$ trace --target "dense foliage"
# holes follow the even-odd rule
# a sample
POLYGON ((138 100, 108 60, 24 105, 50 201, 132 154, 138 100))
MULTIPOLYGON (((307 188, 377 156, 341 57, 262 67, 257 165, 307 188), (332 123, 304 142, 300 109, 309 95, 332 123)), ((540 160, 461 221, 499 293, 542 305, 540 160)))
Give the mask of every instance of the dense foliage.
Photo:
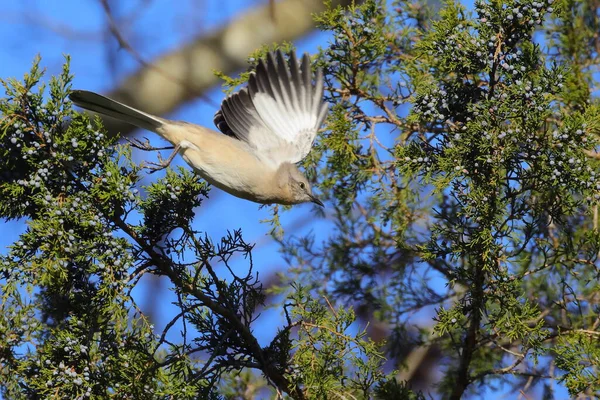
MULTIPOLYGON (((0 259, 0 386, 6 398, 253 398, 265 392, 298 399, 345 398, 420 398, 407 384, 454 399, 495 390, 537 390, 549 399, 557 395, 557 384, 573 395, 600 396, 600 234, 598 229, 600 104, 598 95, 600 4, 593 1, 476 1, 473 11, 449 1, 435 11, 418 2, 369 0, 348 9, 332 8, 314 18, 332 37, 315 62, 324 68, 331 114, 304 167, 329 205, 322 216, 332 223, 328 240, 319 242, 312 237, 291 237, 278 222, 279 208, 273 207, 274 233, 290 266, 276 287, 264 290, 253 271, 252 247, 233 226, 227 237, 212 240, 198 230, 194 214, 210 187, 187 169, 172 170, 143 188, 139 183, 143 168, 132 161, 129 146, 118 143, 99 123, 74 112, 66 99, 71 81, 67 64, 62 75, 51 80, 45 94, 38 60, 23 82, 3 81, 7 96, 0 101, 0 216, 25 220, 29 228, 0 259), (138 308, 131 292, 146 273, 162 276, 177 295, 179 314, 158 331, 138 308), (256 311, 268 294, 285 294, 280 307, 286 318, 267 347, 261 347, 254 336, 256 311), (234 253, 247 256, 247 274, 238 277, 228 266, 234 253), (417 375, 416 353, 436 368, 417 375), (181 329, 178 342, 170 339, 174 325, 181 329)), ((244 82, 246 75, 225 80, 230 86, 244 82)))

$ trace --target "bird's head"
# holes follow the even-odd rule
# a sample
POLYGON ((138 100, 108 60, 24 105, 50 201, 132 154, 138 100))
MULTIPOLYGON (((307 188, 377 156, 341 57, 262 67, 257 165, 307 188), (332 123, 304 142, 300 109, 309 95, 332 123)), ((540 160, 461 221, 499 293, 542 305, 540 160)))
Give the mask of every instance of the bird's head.
POLYGON ((307 202, 312 202, 321 206, 325 206, 322 202, 312 194, 311 186, 306 178, 298 169, 295 165, 288 163, 284 163, 278 171, 279 185, 283 191, 286 198, 284 203, 297 204, 307 202))

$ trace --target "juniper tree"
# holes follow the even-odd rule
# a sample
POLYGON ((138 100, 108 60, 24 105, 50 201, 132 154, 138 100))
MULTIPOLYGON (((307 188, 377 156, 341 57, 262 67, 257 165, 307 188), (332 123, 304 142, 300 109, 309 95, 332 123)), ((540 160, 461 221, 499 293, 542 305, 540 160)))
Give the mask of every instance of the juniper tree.
POLYGON ((571 394, 599 395, 600 328, 597 203, 600 198, 596 149, 600 128, 597 75, 599 63, 598 2, 542 1, 476 1, 472 10, 449 0, 435 13, 419 2, 395 1, 389 9, 383 2, 370 1, 348 10, 337 8, 316 17, 322 28, 333 33, 329 46, 323 49, 319 61, 326 71, 333 113, 308 166, 318 178, 317 184, 328 196, 334 233, 322 244, 307 237, 282 239, 296 274, 286 274, 287 281, 312 281, 312 290, 361 309, 364 315, 388 326, 386 355, 401 369, 406 347, 436 348, 441 354, 436 360, 443 378, 426 389, 452 399, 500 387, 517 390, 537 385, 552 397, 554 380, 565 386, 571 394), (431 324, 415 323, 414 313, 429 315, 431 324))
MULTIPOLYGON (((508 385, 516 390, 538 384, 550 398, 556 380, 572 393, 598 394, 599 327, 597 202, 600 197, 596 149, 600 120, 595 74, 598 66, 598 5, 592 2, 544 1, 477 2, 472 11, 448 1, 436 13, 420 3, 370 1, 348 8, 331 8, 314 19, 332 38, 314 62, 324 69, 332 112, 304 167, 330 204, 324 217, 331 222, 331 234, 320 244, 312 236, 292 237, 279 225, 277 207, 271 222, 291 268, 266 293, 251 268, 257 261, 236 226, 225 238, 209 238, 199 230, 193 215, 211 188, 186 169, 173 170, 141 188, 142 167, 132 162, 129 148, 104 131, 100 122, 75 113, 65 99, 71 83, 68 69, 49 82, 49 95, 36 87, 41 76, 37 60, 24 82, 5 80, 6 98, 1 101, 1 216, 26 220, 29 228, 1 258, 0 366, 3 394, 9 398, 66 397, 186 398, 254 395, 264 386, 290 398, 416 398, 401 378, 405 354, 412 348, 437 348, 441 380, 425 389, 453 399, 508 385), (177 296, 178 313, 166 327, 154 328, 130 294, 145 273, 163 276, 177 296), (268 293, 286 294, 280 308, 285 320, 267 347, 260 347, 253 333, 256 310, 268 293), (247 255, 247 274, 224 273, 234 252, 247 255), (368 340, 365 319, 384 329, 385 343, 368 340), (185 326, 177 341, 172 340, 174 326, 185 326), (361 318, 357 335, 351 326, 356 319, 352 307, 361 318)), ((245 75, 225 80, 230 87, 246 80, 245 75)), ((252 61, 265 54, 266 48, 251 56, 252 61)))

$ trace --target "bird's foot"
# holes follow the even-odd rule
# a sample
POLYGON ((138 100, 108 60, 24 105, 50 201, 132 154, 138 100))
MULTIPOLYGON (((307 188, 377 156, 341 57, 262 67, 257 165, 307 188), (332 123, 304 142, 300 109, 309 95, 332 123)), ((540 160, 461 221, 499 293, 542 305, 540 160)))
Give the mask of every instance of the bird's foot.
POLYGON ((180 149, 180 144, 174 147, 170 147, 174 149, 173 150, 169 157, 165 160, 163 160, 159 152, 158 155, 158 163, 152 162, 147 162, 147 166, 145 168, 149 170, 151 174, 166 168, 168 167, 180 149))
POLYGON ((173 146, 159 147, 155 147, 150 145, 148 138, 144 137, 144 141, 134 138, 135 139, 130 139, 126 138, 127 141, 131 146, 144 151, 156 151, 172 149, 174 148, 173 146))
POLYGON ((144 168, 148 170, 150 174, 159 171, 168 167, 179 150, 180 146, 179 145, 175 146, 157 147, 150 145, 148 138, 144 137, 144 141, 137 139, 126 139, 130 144, 131 146, 144 151, 150 151, 173 150, 169 157, 165 160, 163 160, 161 155, 162 154, 158 153, 158 162, 151 162, 149 161, 144 163, 144 168))

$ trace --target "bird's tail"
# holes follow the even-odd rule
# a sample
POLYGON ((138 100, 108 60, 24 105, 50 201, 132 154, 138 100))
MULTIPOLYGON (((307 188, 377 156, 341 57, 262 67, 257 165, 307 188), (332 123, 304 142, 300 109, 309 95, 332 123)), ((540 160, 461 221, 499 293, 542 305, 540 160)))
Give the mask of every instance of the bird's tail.
POLYGON ((74 90, 69 95, 69 99, 76 105, 85 109, 127 122, 144 129, 156 132, 166 122, 163 119, 143 112, 134 108, 106 97, 90 91, 80 90, 74 90))

